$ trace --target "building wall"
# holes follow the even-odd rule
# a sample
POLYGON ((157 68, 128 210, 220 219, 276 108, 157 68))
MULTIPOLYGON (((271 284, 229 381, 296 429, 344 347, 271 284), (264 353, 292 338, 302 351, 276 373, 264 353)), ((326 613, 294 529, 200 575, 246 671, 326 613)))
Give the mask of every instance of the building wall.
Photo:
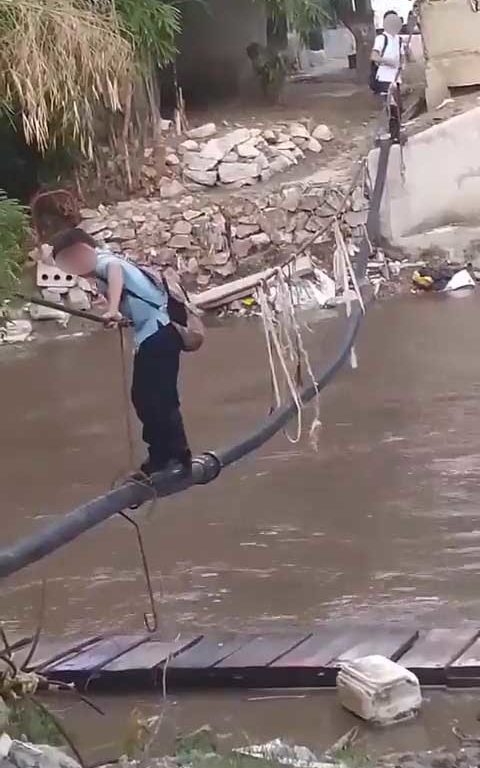
POLYGON ((420 6, 422 31, 427 62, 427 101, 430 107, 434 107, 447 96, 449 87, 480 85, 480 12, 473 12, 469 0, 426 0, 420 6))
POLYGON ((187 99, 207 102, 216 98, 226 98, 237 95, 253 80, 251 64, 246 53, 247 46, 253 42, 266 44, 266 19, 263 3, 252 0, 207 0, 200 2, 194 0, 184 6, 183 32, 179 45, 180 54, 177 63, 178 75, 187 99))

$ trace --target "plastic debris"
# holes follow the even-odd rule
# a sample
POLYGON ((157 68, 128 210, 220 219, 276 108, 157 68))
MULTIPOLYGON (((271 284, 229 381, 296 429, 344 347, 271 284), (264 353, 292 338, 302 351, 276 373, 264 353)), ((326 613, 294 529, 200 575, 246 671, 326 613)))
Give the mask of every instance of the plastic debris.
POLYGON ((236 753, 264 760, 273 761, 282 765, 294 766, 294 768, 325 768, 326 765, 329 768, 334 764, 338 765, 338 761, 325 759, 319 760, 311 750, 304 746, 299 746, 291 745, 278 738, 263 745, 254 745, 238 748, 233 751, 236 753))
POLYGON ((424 291, 452 291, 467 287, 471 288, 475 287, 476 283, 468 268, 461 268, 447 264, 437 268, 432 268, 426 267, 417 269, 413 272, 412 281, 414 288, 424 291))
POLYGON ((443 291, 453 291, 464 288, 471 288, 476 286, 475 281, 472 277, 467 269, 462 269, 454 274, 445 287, 443 291))
POLYGON ((32 332, 32 323, 28 320, 7 320, 4 325, 0 326, 0 343, 22 343, 30 339, 32 332))
POLYGON ((383 725, 406 719, 415 715, 421 706, 422 696, 418 679, 413 673, 387 658, 380 655, 374 655, 343 663, 337 678, 337 690, 340 701, 344 707, 364 720, 383 725))

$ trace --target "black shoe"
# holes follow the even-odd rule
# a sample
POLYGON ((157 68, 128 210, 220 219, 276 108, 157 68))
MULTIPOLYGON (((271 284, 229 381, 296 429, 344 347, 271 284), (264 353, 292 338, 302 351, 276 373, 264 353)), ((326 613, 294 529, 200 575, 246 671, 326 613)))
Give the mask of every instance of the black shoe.
POLYGON ((143 463, 140 468, 140 472, 145 476, 149 478, 155 473, 164 472, 170 472, 174 471, 177 472, 181 471, 188 474, 191 472, 191 458, 184 462, 176 459, 171 459, 166 462, 167 463, 157 464, 154 461, 148 460, 143 463))

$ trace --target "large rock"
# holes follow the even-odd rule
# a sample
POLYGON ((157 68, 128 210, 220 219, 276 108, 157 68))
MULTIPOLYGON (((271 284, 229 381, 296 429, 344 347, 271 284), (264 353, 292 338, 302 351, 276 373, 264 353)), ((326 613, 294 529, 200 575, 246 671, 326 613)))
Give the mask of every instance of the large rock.
POLYGON ((230 152, 224 157, 222 162, 226 162, 230 163, 235 162, 239 162, 240 158, 237 152, 233 150, 233 151, 230 152))
POLYGON ((237 152, 240 157, 249 159, 258 157, 261 151, 257 148, 255 139, 250 139, 250 140, 241 144, 237 145, 237 152))
POLYGON ((249 238, 253 247, 260 249, 265 247, 269 245, 271 241, 269 236, 265 232, 261 232, 258 234, 253 235, 249 238))
POLYGON ((232 253, 237 260, 241 260, 247 257, 251 251, 253 246, 249 238, 240 240, 240 239, 234 240, 232 244, 232 253))
POLYGON ((59 748, 47 745, 35 745, 13 740, 8 755, 8 760, 18 768, 79 768, 78 762, 63 752, 59 748))
POLYGON ((185 179, 189 180, 201 185, 206 186, 214 186, 217 182, 217 170, 197 171, 192 169, 186 168, 184 171, 184 175, 185 179))
POLYGON ((307 145, 306 149, 314 153, 320 153, 322 150, 322 146, 320 142, 315 138, 311 137, 307 144, 307 145))
POLYGON ((205 263, 211 266, 223 266, 228 263, 231 257, 227 251, 222 251, 220 252, 214 252, 209 255, 205 263))
POLYGON ((174 225, 172 231, 174 235, 190 235, 192 231, 192 225, 188 221, 182 220, 178 220, 174 225))
POLYGON ((205 157, 198 153, 187 153, 184 157, 184 165, 189 169, 195 171, 207 171, 211 170, 215 168, 217 164, 217 160, 213 158, 209 158, 205 157))
POLYGON ((288 189, 284 191, 284 198, 282 202, 282 208, 290 212, 294 213, 298 208, 300 204, 302 196, 301 190, 297 187, 293 187, 288 189))
POLYGON ((218 162, 222 161, 225 156, 240 144, 247 142, 250 138, 250 133, 248 129, 241 128, 229 133, 223 137, 212 139, 205 144, 200 153, 202 157, 215 159, 218 162))
POLYGON ((161 183, 159 191, 162 198, 168 199, 176 197, 180 195, 185 191, 183 185, 175 179, 171 180, 164 179, 161 183))
POLYGON ((211 268, 215 273, 220 275, 220 276, 225 278, 230 276, 234 274, 236 270, 235 264, 230 259, 226 264, 219 266, 215 266, 211 268))
POLYGON ((236 225, 235 230, 235 234, 237 238, 242 239, 258 233, 261 230, 258 224, 252 223, 254 224, 240 224, 236 225))
POLYGON ((299 123, 293 123, 290 127, 289 131, 291 136, 296 138, 307 139, 307 140, 311 137, 307 129, 303 124, 299 123))
POLYGON ((285 210, 280 208, 271 208, 264 211, 259 220, 260 227, 271 237, 273 236, 275 232, 285 229, 287 222, 287 214, 285 210))
POLYGON ((319 141, 328 142, 333 139, 333 134, 328 126, 323 124, 319 124, 314 130, 311 136, 319 141))
POLYGON ((170 248, 177 249, 186 249, 190 248, 192 244, 191 239, 189 235, 174 235, 171 239, 168 244, 170 248))
POLYGON ((247 183, 259 176, 259 171, 258 164, 254 162, 250 163, 221 163, 218 170, 220 181, 227 184, 230 183, 247 182, 247 183))
POLYGON ((192 152, 199 151, 200 148, 199 143, 193 140, 189 139, 180 144, 179 149, 182 152, 192 152))
POLYGON ((278 143, 276 146, 276 149, 281 151, 288 150, 294 150, 296 149, 296 145, 293 141, 289 140, 278 143))
POLYGON ((217 131, 216 125, 213 123, 207 123, 192 129, 187 132, 188 139, 206 139, 214 135, 217 131))

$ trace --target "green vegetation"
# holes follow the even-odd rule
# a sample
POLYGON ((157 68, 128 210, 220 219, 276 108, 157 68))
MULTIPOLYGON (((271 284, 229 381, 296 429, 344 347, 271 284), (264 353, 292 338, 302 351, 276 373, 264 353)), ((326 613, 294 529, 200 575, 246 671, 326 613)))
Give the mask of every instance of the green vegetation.
POLYGON ((0 297, 7 295, 18 280, 25 257, 25 248, 29 233, 27 212, 17 201, 7 198, 0 189, 0 297))

